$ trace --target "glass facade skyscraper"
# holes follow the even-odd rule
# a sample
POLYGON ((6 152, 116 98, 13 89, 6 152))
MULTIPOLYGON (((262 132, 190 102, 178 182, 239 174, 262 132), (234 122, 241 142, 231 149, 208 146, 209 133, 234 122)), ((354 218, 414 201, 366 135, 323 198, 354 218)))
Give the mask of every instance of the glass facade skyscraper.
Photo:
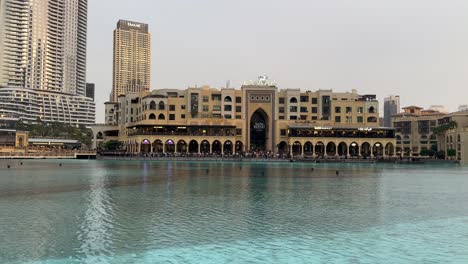
POLYGON ((86 48, 87 26, 87 0, 0 0, 0 89, 4 89, 0 94, 0 103, 5 104, 0 110, 0 114, 18 117, 27 121, 33 121, 32 117, 38 118, 44 121, 84 124, 94 123, 94 101, 86 99, 86 48), (22 98, 19 94, 27 94, 33 97, 22 98), (54 98, 50 106, 46 98, 54 98), (76 109, 86 109, 86 112, 78 113, 76 109), (30 92, 24 90, 35 90, 30 92), (74 104, 79 102, 80 106, 74 104))

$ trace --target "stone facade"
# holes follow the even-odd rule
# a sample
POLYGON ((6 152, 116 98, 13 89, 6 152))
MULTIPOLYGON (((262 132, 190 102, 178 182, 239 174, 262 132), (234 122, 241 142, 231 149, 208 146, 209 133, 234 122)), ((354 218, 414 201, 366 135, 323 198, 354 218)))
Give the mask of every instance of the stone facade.
POLYGON ((248 152, 266 152, 315 157, 338 156, 373 157, 394 156, 396 142, 393 129, 379 127, 379 104, 374 95, 360 95, 355 91, 343 93, 336 93, 331 90, 323 90, 302 92, 298 89, 290 89, 280 90, 274 85, 259 82, 244 85, 239 89, 224 88, 216 89, 207 86, 182 90, 163 89, 150 92, 135 93, 120 96, 117 102, 106 103, 106 125, 94 125, 96 147, 99 141, 116 140, 123 141, 126 152, 139 153, 170 152, 207 153, 226 154, 248 152))

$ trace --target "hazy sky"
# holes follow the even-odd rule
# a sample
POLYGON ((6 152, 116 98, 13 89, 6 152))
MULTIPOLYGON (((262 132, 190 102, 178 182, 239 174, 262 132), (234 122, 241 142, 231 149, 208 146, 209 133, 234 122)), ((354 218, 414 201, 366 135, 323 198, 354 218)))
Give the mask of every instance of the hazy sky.
POLYGON ((208 84, 214 87, 224 87, 227 80, 231 80, 231 87, 239 88, 243 81, 256 79, 258 75, 265 74, 277 81, 279 88, 300 88, 304 90, 330 89, 341 92, 357 89, 360 94, 377 94, 383 106, 383 97, 393 94, 401 95, 402 106, 414 104, 426 107, 436 104, 446 105, 452 112, 461 104, 468 104, 468 0, 229 0, 89 0, 88 27, 88 56, 87 81, 96 83, 97 122, 103 122, 104 101, 108 101, 112 86, 112 59, 113 31, 119 19, 126 19, 149 24, 152 37, 152 89, 169 88, 183 89, 189 86, 208 84))

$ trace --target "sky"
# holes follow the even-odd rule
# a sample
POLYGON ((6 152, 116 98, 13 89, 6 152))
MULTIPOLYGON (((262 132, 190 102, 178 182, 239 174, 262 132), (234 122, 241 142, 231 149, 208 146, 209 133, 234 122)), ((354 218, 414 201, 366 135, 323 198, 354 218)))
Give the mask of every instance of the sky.
POLYGON ((332 89, 337 92, 346 92, 356 88, 360 94, 377 94, 383 108, 383 98, 389 95, 401 95, 401 106, 416 105, 427 108, 432 105, 444 105, 451 111, 456 111, 459 105, 468 103, 468 0, 228 0, 88 0, 88 36, 87 81, 96 84, 96 122, 104 122, 104 102, 108 101, 112 88, 113 31, 119 18, 149 24, 152 44, 151 89, 173 88, 184 89, 191 86, 208 84, 213 87, 225 87, 228 80, 232 87, 239 88, 244 81, 256 80, 258 75, 266 75, 277 82, 279 89, 296 88, 304 90, 332 89))

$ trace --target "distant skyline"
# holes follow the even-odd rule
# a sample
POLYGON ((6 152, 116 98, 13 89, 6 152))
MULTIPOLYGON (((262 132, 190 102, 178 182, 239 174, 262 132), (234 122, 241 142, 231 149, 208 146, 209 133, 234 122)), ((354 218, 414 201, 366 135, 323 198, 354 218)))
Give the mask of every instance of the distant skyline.
POLYGON ((213 87, 224 87, 229 79, 232 87, 239 88, 243 81, 256 79, 258 75, 265 74, 276 80, 280 89, 297 88, 304 90, 332 89, 340 93, 357 89, 360 94, 377 94, 382 109, 383 99, 389 95, 401 95, 401 106, 416 105, 427 108, 431 105, 445 105, 451 111, 456 111, 459 105, 468 103, 468 1, 462 0, 400 0, 386 1, 364 0, 291 0, 287 1, 259 0, 218 1, 214 0, 185 1, 137 0, 89 0, 88 15, 88 46, 87 81, 96 84, 96 121, 104 122, 104 102, 108 101, 112 88, 112 34, 119 19, 126 19, 149 24, 152 46, 151 89, 171 88, 184 89, 189 86, 209 84, 213 87))

